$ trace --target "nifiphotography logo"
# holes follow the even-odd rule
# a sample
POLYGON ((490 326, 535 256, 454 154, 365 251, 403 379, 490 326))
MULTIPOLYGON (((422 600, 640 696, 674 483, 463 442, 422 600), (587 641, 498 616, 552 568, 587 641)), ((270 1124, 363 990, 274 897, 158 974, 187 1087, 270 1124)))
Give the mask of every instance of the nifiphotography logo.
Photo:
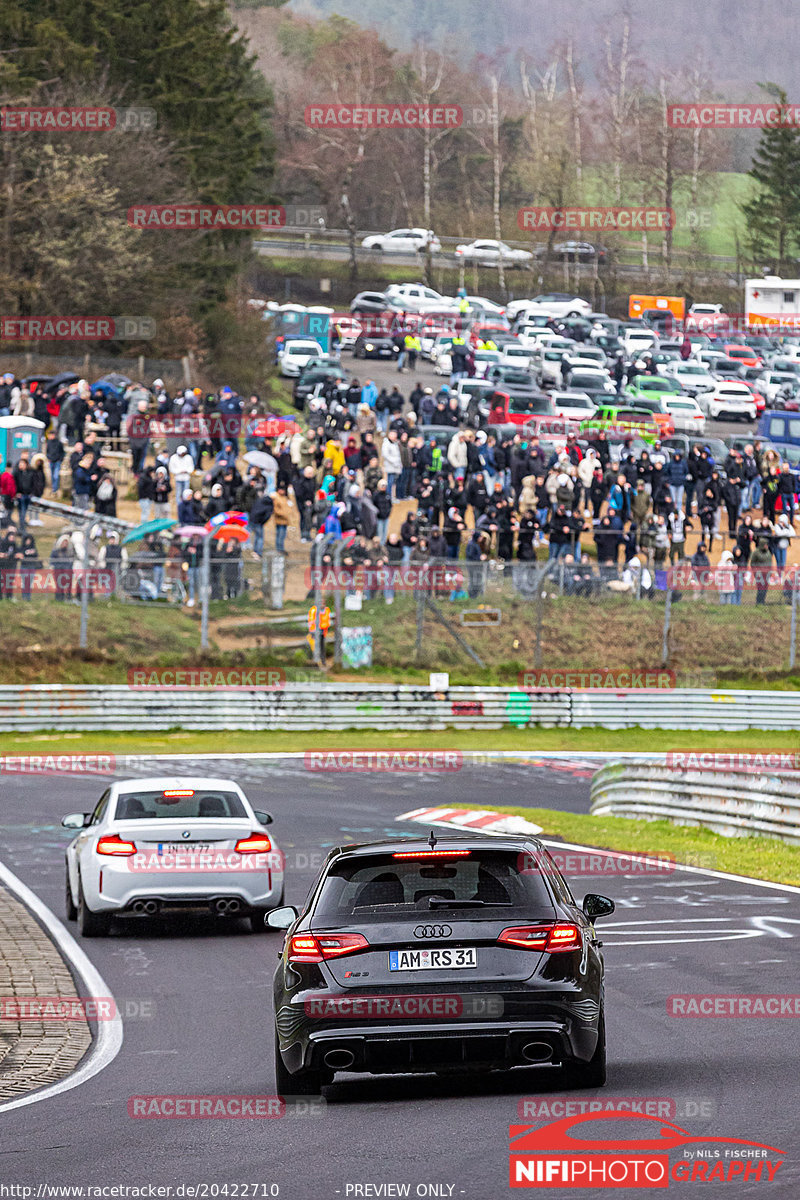
POLYGON ((628 1111, 614 1110, 568 1117, 542 1126, 510 1125, 510 1187, 515 1188, 667 1188, 674 1182, 718 1182, 771 1183, 782 1165, 784 1152, 772 1146, 748 1140, 715 1136, 697 1137, 678 1125, 628 1111), (616 1120, 628 1122, 623 1136, 609 1138, 606 1127, 594 1123, 616 1120))

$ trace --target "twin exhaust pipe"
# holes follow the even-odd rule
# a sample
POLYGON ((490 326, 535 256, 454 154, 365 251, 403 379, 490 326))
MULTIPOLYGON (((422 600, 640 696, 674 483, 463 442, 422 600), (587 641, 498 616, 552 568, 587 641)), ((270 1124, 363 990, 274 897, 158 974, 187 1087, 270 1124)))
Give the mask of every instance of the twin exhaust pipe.
MULTIPOLYGON (((235 914, 241 910, 241 902, 235 898, 221 898, 214 903, 214 910, 218 915, 235 914)), ((156 899, 143 900, 135 900, 132 906, 132 911, 138 915, 156 915, 160 909, 160 904, 156 899)))

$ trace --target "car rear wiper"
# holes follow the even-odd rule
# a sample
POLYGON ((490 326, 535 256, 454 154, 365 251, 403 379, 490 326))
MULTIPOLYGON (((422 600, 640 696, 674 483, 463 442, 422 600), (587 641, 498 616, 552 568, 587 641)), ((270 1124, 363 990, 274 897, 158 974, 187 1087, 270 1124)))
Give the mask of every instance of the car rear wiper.
POLYGON ((511 901, 495 902, 488 902, 477 899, 463 899, 459 900, 434 897, 430 897, 428 901, 429 908, 463 908, 477 906, 481 907, 486 906, 496 907, 505 906, 511 906, 511 901))

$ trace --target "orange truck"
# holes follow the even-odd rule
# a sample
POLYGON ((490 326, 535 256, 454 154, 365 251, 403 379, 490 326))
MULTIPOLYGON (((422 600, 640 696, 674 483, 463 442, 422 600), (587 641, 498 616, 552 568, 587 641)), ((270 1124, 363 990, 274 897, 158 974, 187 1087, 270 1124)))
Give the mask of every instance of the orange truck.
POLYGON ((655 314, 671 313, 676 321, 683 321, 685 314, 685 301, 683 297, 651 295, 629 295, 629 319, 641 318, 655 314))

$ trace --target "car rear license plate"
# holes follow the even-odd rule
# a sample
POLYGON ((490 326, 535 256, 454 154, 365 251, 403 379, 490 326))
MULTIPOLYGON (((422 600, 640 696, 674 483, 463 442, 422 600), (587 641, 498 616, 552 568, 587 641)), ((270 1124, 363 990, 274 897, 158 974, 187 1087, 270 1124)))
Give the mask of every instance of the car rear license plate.
POLYGON ((203 853, 211 851, 212 847, 210 843, 188 842, 180 843, 158 843, 158 855, 173 854, 192 854, 203 853))
POLYGON ((426 948, 389 951, 389 971, 436 969, 473 968, 477 966, 477 951, 473 948, 426 948))

